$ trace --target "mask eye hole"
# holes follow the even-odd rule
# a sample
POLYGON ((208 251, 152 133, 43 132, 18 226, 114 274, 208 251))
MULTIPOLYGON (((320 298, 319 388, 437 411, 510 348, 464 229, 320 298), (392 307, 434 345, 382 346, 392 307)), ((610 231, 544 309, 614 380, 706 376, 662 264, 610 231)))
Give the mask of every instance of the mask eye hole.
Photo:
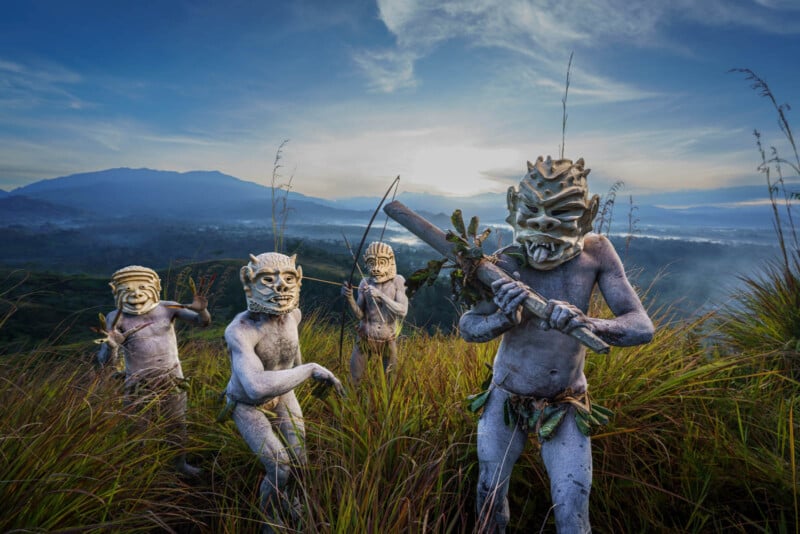
POLYGON ((265 275, 261 277, 261 283, 265 285, 273 284, 275 281, 275 277, 271 275, 265 275))

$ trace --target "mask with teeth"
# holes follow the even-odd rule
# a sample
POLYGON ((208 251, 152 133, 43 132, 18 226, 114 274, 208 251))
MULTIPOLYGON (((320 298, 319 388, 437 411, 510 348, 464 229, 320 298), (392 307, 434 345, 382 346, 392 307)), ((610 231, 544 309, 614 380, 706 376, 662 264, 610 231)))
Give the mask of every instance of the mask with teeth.
POLYGON ((393 279, 397 273, 395 259, 393 251, 389 245, 382 242, 372 242, 367 248, 364 254, 364 259, 371 277, 377 283, 382 283, 393 279))
POLYGON ((250 262, 241 269, 240 277, 246 296, 249 311, 277 315, 283 315, 298 307, 302 275, 302 267, 295 266, 296 254, 290 257, 282 254, 269 252, 255 256, 250 254, 250 262))
POLYGON ((114 294, 117 307, 121 307, 123 312, 132 315, 143 315, 154 309, 159 304, 159 294, 161 289, 160 280, 156 272, 149 268, 136 265, 131 265, 118 270, 112 276, 110 285, 114 294))
POLYGON ((541 270, 550 270, 575 257, 582 251, 585 234, 590 231, 598 208, 599 195, 590 198, 586 178, 591 169, 584 169, 584 162, 581 158, 574 163, 569 159, 553 160, 548 156, 545 161, 540 155, 535 164, 528 162, 528 173, 522 177, 518 187, 510 187, 507 196, 509 215, 506 220, 514 228, 514 238, 523 248, 529 266, 541 270))

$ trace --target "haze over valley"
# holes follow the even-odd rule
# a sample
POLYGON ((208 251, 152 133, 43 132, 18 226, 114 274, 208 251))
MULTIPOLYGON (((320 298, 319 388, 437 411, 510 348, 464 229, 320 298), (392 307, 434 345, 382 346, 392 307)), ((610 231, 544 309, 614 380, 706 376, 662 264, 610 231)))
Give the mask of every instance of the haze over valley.
MULTIPOLYGON (((106 277, 122 265, 142 264, 161 269, 197 262, 226 259, 241 260, 249 254, 273 250, 272 217, 273 190, 214 171, 176 172, 122 168, 42 180, 0 195, 0 247, 3 251, 1 267, 106 277)), ((721 305, 740 283, 738 276, 749 272, 778 255, 765 186, 741 187, 664 193, 632 198, 621 188, 605 219, 611 222, 609 235, 636 282, 647 290, 653 305, 671 307, 683 317, 721 305)), ((299 262, 312 250, 346 269, 351 260, 342 234, 353 248, 359 241, 380 197, 354 197, 331 200, 275 189, 277 222, 285 216, 286 252, 298 252, 299 262)), ((512 235, 506 222, 505 194, 484 194, 467 197, 450 197, 402 192, 402 179, 396 198, 444 229, 452 228, 448 217, 456 207, 467 217, 479 215, 482 227, 491 227, 494 233, 485 246, 488 252, 511 242, 512 235)), ((438 255, 381 213, 372 227, 368 241, 383 237, 395 247, 400 271, 407 275, 438 255)), ((608 201, 612 192, 594 191, 608 201)), ((443 318, 438 323, 449 326, 452 318, 443 318)), ((439 288, 443 298, 447 297, 446 288, 439 288)))

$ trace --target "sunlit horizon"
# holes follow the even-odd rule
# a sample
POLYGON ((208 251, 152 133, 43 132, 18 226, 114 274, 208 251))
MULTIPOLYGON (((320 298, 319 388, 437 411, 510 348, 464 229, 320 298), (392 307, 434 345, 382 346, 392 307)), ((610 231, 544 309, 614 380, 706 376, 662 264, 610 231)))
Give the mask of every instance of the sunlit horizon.
POLYGON ((788 2, 718 1, 669 5, 652 0, 621 8, 615 0, 568 0, 555 5, 540 0, 434 3, 388 0, 323 3, 310 0, 279 5, 248 1, 229 6, 205 0, 189 3, 168 3, 157 11, 122 1, 104 10, 52 1, 6 5, 0 25, 0 189, 7 191, 43 179, 119 167, 180 171, 211 169, 263 185, 270 183, 275 155, 284 140, 281 171, 302 194, 329 199, 380 195, 397 174, 405 192, 461 196, 504 191, 525 172, 525 161, 559 154, 564 133, 565 158, 583 158, 592 170, 589 186, 600 193, 621 179, 632 194, 761 183, 753 129, 763 132, 765 146, 787 151, 770 106, 733 67, 749 67, 768 81, 779 103, 800 104, 800 73, 785 67, 800 55, 800 9, 788 2), (572 52, 572 62, 563 128, 567 65, 572 52))

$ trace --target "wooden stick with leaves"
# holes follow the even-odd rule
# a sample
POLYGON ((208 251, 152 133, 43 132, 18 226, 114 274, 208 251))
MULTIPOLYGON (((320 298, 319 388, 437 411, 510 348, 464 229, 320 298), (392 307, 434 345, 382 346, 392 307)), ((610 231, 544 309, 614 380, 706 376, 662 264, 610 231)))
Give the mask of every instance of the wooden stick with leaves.
POLYGON ((491 292, 484 286, 479 283, 475 283, 475 268, 479 259, 487 258, 482 249, 482 245, 491 233, 491 229, 487 228, 478 235, 479 218, 473 215, 468 226, 465 226, 461 210, 457 208, 451 216, 451 221, 456 232, 448 230, 446 234, 446 240, 452 244, 452 249, 456 256, 462 258, 460 262, 447 257, 440 260, 430 260, 426 267, 411 274, 407 282, 409 296, 413 296, 423 285, 432 285, 438 277, 442 269, 451 269, 450 278, 452 292, 457 299, 467 305, 472 305, 483 298, 491 298, 491 292))
MULTIPOLYGON (((488 235, 486 231, 477 235, 478 218, 472 217, 468 230, 464 225, 460 210, 456 210, 451 219, 459 233, 444 232, 397 200, 384 206, 384 211, 393 219, 444 256, 445 260, 430 262, 426 274, 418 274, 416 284, 433 283, 447 260, 452 261, 463 273, 463 284, 469 287, 474 280, 481 283, 477 291, 488 291, 494 281, 501 279, 510 281, 514 279, 494 263, 491 258, 485 255, 480 246, 488 235), (473 247, 467 242, 470 236, 473 240, 473 247)), ((587 327, 578 327, 567 333, 597 353, 607 353, 610 347, 587 327)), ((547 299, 527 287, 527 296, 522 305, 535 316, 547 320, 547 299)), ((478 297, 462 290, 460 294, 468 299, 478 297)))

